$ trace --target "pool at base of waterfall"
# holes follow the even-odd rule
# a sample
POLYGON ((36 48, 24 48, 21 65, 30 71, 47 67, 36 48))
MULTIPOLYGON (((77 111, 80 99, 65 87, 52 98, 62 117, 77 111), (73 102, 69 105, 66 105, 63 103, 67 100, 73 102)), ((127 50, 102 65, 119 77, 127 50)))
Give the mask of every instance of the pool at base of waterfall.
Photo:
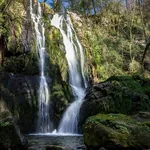
POLYGON ((86 148, 84 144, 82 135, 78 135, 64 134, 66 135, 60 134, 30 134, 31 135, 26 135, 27 141, 28 139, 29 150, 86 150, 86 148))

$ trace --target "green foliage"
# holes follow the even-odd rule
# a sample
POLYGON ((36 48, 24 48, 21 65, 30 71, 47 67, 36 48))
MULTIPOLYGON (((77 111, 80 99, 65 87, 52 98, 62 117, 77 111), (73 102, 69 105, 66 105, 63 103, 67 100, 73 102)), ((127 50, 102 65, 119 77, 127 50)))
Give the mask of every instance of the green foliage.
POLYGON ((113 84, 118 86, 118 88, 116 88, 116 92, 113 93, 113 96, 116 101, 116 108, 120 109, 117 111, 120 112, 129 112, 129 114, 132 110, 132 112, 135 110, 149 110, 150 102, 149 95, 147 95, 147 88, 149 89, 150 87, 146 85, 148 84, 146 83, 150 83, 150 81, 149 79, 145 79, 139 76, 135 76, 137 75, 133 76, 125 76, 115 77, 115 76, 108 79, 107 81, 112 81, 113 84), (120 90, 121 89, 123 90, 120 90))
MULTIPOLYGON (((86 52, 86 56, 88 65, 87 65, 89 72, 89 76, 92 76, 93 82, 97 82, 106 80, 109 77, 113 75, 123 75, 139 73, 139 74, 143 73, 148 78, 150 75, 149 71, 143 70, 141 69, 143 68, 141 64, 142 56, 144 51, 145 43, 145 31, 148 38, 150 36, 149 31, 147 25, 148 20, 145 22, 142 17, 140 10, 145 11, 139 5, 135 4, 132 9, 126 9, 123 5, 118 2, 105 2, 108 4, 101 7, 100 11, 97 15, 93 15, 86 17, 81 17, 82 22, 82 26, 78 24, 78 22, 73 18, 76 28, 78 32, 81 37, 81 40, 86 52)), ((145 62, 149 62, 148 58, 145 62)))

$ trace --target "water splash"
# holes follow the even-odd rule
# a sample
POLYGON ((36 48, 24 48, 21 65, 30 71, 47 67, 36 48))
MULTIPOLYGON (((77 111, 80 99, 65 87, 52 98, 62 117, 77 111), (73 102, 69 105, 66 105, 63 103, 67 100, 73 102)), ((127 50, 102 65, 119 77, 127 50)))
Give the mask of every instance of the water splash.
POLYGON ((46 133, 51 131, 52 125, 51 120, 50 122, 49 109, 49 100, 50 94, 49 96, 49 91, 45 76, 45 53, 46 55, 45 46, 45 38, 44 33, 45 35, 45 30, 44 25, 41 20, 42 18, 42 12, 41 7, 39 2, 37 2, 37 14, 34 13, 32 0, 30 0, 30 12, 31 18, 33 22, 35 31, 36 45, 37 54, 39 57, 39 65, 41 77, 40 75, 40 82, 38 94, 38 106, 39 108, 37 126, 37 130, 35 130, 39 133, 46 133))
POLYGON ((65 48, 66 52, 66 56, 68 64, 69 72, 69 82, 71 86, 73 94, 75 99, 73 103, 69 106, 64 114, 59 126, 58 131, 58 133, 78 133, 78 127, 79 111, 85 95, 85 89, 87 86, 87 85, 83 69, 84 67, 84 58, 83 49, 81 45, 74 29, 70 18, 68 14, 67 13, 66 20, 63 15, 54 14, 53 18, 51 21, 51 25, 52 25, 59 29, 63 37, 63 41, 65 48), (66 33, 63 27, 64 24, 66 28, 66 33), (74 38, 77 41, 75 42, 74 43, 74 38))

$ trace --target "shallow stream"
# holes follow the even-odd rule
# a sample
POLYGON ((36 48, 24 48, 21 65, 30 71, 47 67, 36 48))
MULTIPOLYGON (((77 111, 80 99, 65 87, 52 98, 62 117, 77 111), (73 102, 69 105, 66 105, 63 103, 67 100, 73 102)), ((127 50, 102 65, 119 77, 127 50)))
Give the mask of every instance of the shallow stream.
POLYGON ((60 146, 65 147, 62 149, 67 150, 86 150, 85 146, 83 142, 83 138, 82 135, 73 135, 69 134, 71 135, 65 134, 67 135, 48 134, 33 134, 29 135, 26 135, 27 140, 28 138, 29 150, 46 150, 46 147, 49 146, 55 145, 56 146, 60 146))

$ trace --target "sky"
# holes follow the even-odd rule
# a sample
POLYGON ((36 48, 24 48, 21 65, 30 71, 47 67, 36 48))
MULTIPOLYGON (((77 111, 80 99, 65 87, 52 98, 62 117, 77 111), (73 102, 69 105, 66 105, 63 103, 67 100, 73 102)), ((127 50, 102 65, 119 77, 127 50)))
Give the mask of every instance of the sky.
MULTIPOLYGON (((53 0, 47 0, 48 4, 50 2, 53 2, 53 0)), ((39 0, 39 2, 43 2, 45 0, 39 0)))
MULTIPOLYGON (((46 0, 46 1, 48 4, 53 3, 53 0, 46 0)), ((45 0, 39 0, 39 2, 43 2, 45 0)), ((51 5, 50 5, 51 7, 53 6, 51 5)))
MULTIPOLYGON (((53 6, 52 3, 53 5, 53 0, 46 0, 46 3, 48 3, 52 9, 53 6)), ((67 7, 68 5, 68 3, 66 2, 62 2, 64 7, 67 7)), ((43 2, 45 0, 38 0, 39 2, 43 2)))

